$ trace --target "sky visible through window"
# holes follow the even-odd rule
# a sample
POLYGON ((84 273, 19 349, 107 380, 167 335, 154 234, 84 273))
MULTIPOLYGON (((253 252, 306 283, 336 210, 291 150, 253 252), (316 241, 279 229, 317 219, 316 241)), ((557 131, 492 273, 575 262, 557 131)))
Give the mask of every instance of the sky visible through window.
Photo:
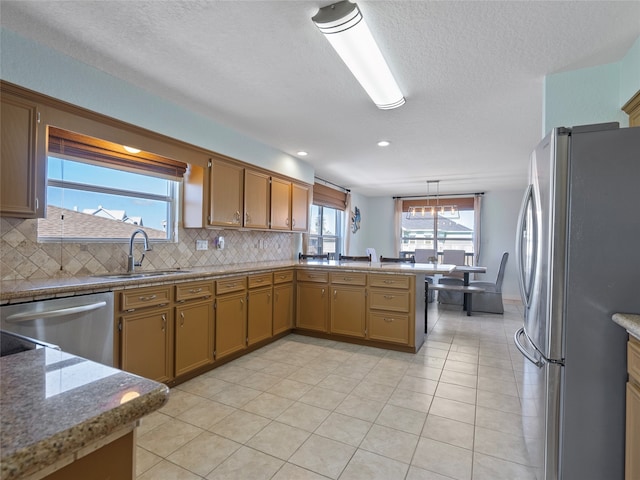
MULTIPOLYGON (((170 195, 171 181, 142 174, 135 173, 52 157, 48 157, 48 178, 52 179, 98 186, 102 188, 113 188, 135 192, 159 195, 170 195)), ((47 200, 48 204, 80 212, 86 209, 98 209, 100 206, 109 210, 125 210, 127 217, 141 217, 144 226, 160 230, 165 229, 164 223, 167 219, 167 203, 150 199, 130 197, 99 192, 94 192, 49 186, 47 192, 47 200)))

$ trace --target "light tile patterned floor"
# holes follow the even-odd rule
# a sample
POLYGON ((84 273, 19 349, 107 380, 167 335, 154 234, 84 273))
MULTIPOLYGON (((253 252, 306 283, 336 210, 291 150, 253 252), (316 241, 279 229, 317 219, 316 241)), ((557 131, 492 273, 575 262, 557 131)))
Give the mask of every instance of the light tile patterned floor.
POLYGON ((416 355, 292 335, 172 389, 168 405, 144 419, 138 432, 137 480, 315 479, 366 480, 532 480, 536 478, 527 463, 518 395, 523 359, 512 344, 513 333, 522 324, 520 307, 506 304, 506 314, 465 316, 457 309, 429 304, 429 324, 432 329, 423 348, 416 355))

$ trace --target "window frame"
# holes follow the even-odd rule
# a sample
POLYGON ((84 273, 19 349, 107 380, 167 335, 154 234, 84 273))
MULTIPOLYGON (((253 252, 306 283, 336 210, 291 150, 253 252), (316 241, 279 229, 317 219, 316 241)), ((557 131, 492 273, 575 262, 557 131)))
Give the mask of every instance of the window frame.
MULTIPOLYGON (((316 239, 320 251, 314 252, 313 253, 320 254, 324 254, 322 247, 324 243, 324 239, 335 239, 336 251, 334 252, 326 252, 335 257, 336 258, 343 252, 344 248, 344 218, 343 220, 344 211, 338 208, 317 204, 313 203, 311 207, 312 212, 314 207, 319 208, 320 230, 320 234, 315 234, 311 233, 311 227, 309 231, 306 247, 308 254, 309 250, 312 239, 316 239), (328 208, 335 211, 335 235, 326 235, 322 233, 322 226, 324 222, 324 208, 328 208)), ((313 219, 313 213, 310 218, 313 219)))
MULTIPOLYGON (((133 198, 162 202, 166 203, 167 217, 166 238, 153 238, 153 243, 178 243, 178 214, 181 179, 159 174, 153 174, 147 169, 139 169, 128 167, 117 167, 110 164, 68 155, 50 152, 47 156, 47 162, 52 158, 105 168, 163 179, 168 181, 169 191, 168 195, 138 192, 110 187, 105 187, 95 184, 82 183, 49 178, 48 167, 45 185, 46 192, 51 187, 133 198)), ((38 229, 37 238, 37 243, 116 243, 129 241, 129 237, 100 237, 40 236, 38 229)), ((138 228, 146 228, 142 226, 138 228)))

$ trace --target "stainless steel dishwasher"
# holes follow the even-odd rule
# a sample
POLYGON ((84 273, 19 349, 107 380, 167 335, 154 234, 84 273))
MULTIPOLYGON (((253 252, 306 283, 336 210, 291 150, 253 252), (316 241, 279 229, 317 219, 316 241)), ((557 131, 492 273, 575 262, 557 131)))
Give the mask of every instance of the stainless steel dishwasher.
POLYGON ((114 305, 112 292, 99 293, 75 296, 0 306, 0 329, 60 346, 63 351, 110 366, 114 365, 113 351, 114 347, 114 322, 113 315, 114 305))

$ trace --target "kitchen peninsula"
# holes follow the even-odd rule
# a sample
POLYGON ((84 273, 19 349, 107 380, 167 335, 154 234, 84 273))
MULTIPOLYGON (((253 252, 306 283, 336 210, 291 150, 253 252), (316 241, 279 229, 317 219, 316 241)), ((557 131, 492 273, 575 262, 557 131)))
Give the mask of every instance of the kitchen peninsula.
POLYGON ((156 276, 151 272, 142 277, 109 274, 33 281, 1 282, 0 305, 100 292, 113 292, 115 297, 114 328, 114 357, 119 368, 172 386, 261 347, 290 332, 414 353, 423 345, 425 337, 425 275, 450 273, 455 267, 451 265, 433 264, 297 261, 291 260, 237 264, 211 267, 189 267, 156 276))
POLYGON ((135 478, 135 429, 139 419, 163 406, 167 401, 169 392, 165 385, 47 347, 20 352, 0 358, 0 480, 25 479, 34 480, 38 479, 93 478, 91 472, 100 472, 111 478, 135 478))

